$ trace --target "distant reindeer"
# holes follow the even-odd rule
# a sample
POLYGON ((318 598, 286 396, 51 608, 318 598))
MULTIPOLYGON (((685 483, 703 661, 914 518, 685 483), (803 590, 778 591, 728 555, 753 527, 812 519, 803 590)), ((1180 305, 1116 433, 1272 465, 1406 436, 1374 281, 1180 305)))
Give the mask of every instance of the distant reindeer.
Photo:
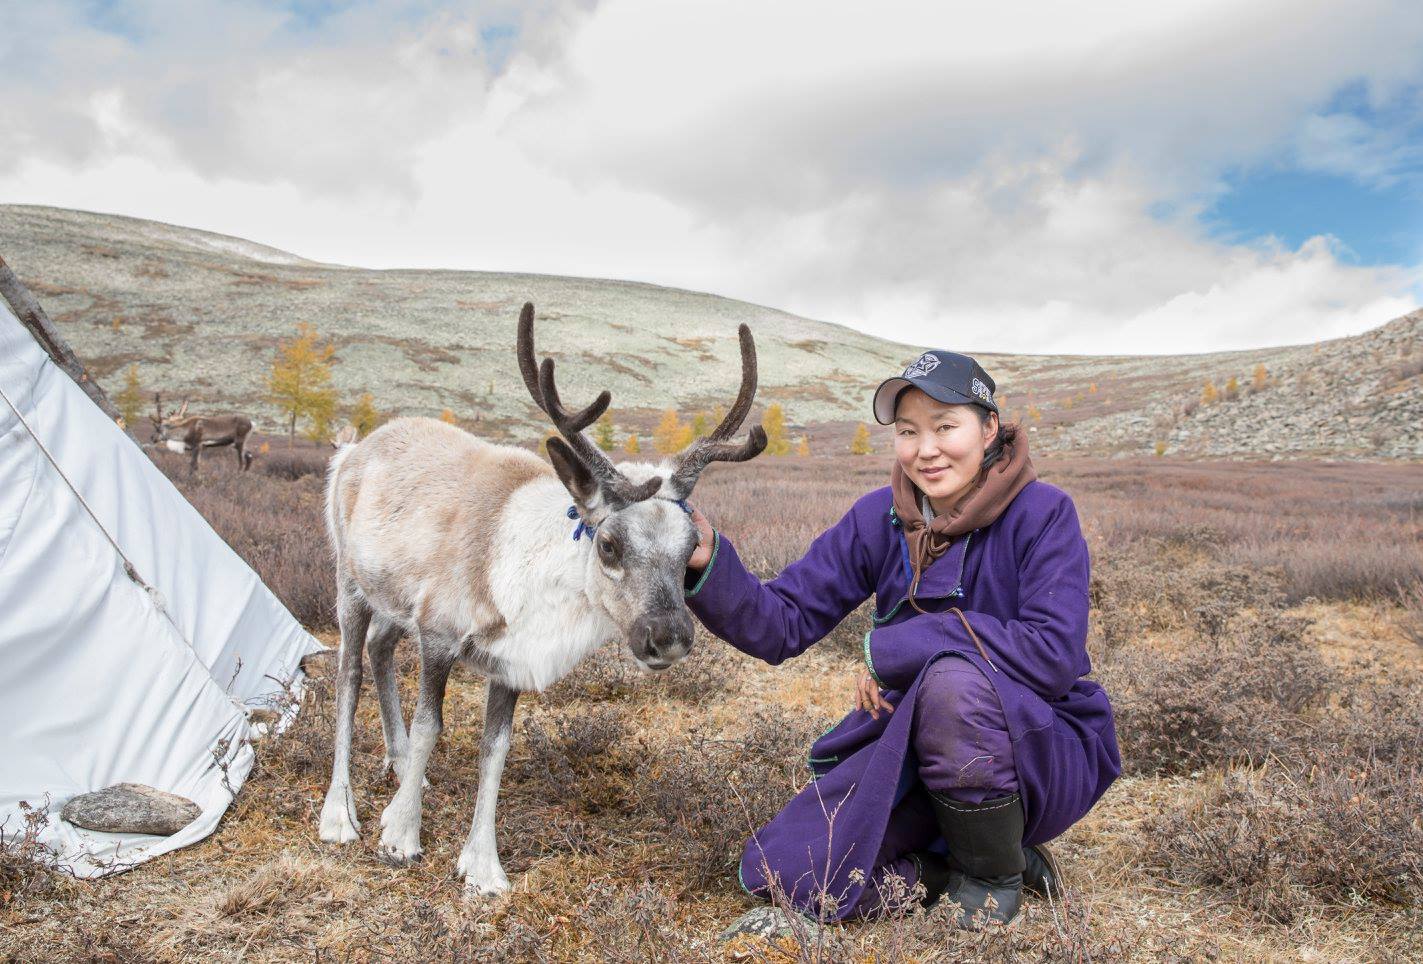
POLYGON ((755 344, 745 324, 740 329, 742 384, 732 409, 710 435, 696 441, 673 461, 614 465, 582 432, 609 407, 607 390, 584 410, 568 414, 556 391, 552 358, 535 365, 532 304, 524 304, 518 325, 517 356, 526 387, 561 435, 547 440, 550 465, 528 450, 488 443, 441 421, 425 418, 396 419, 332 457, 327 486, 326 519, 335 553, 340 642, 332 777, 320 817, 320 837, 335 844, 356 840, 359 825, 349 775, 352 732, 362 673, 362 649, 368 650, 380 706, 387 766, 399 779, 399 789, 381 816, 383 858, 400 865, 420 858, 422 792, 427 761, 443 727, 442 707, 448 673, 461 660, 488 677, 475 812, 458 864, 467 896, 504 892, 509 886, 494 839, 496 802, 519 692, 544 690, 595 647, 620 636, 640 668, 662 671, 688 654, 694 630, 684 602, 685 563, 699 538, 685 502, 703 469, 713 461, 741 462, 760 454, 768 439, 759 425, 741 442, 730 441, 751 408, 756 386, 755 344), (404 724, 392 657, 398 640, 409 633, 420 650, 420 690, 408 735, 404 724))
POLYGON ((347 447, 352 447, 357 443, 359 431, 355 425, 348 423, 330 438, 330 443, 333 448, 339 451, 347 447))
POLYGON ((233 445, 240 471, 250 468, 254 456, 245 451, 246 441, 252 429, 252 421, 244 415, 233 413, 217 415, 186 415, 188 403, 185 399, 177 413, 172 415, 164 414, 160 392, 155 397, 155 412, 150 417, 153 427, 152 444, 161 445, 171 451, 190 454, 190 472, 196 472, 202 449, 233 445))

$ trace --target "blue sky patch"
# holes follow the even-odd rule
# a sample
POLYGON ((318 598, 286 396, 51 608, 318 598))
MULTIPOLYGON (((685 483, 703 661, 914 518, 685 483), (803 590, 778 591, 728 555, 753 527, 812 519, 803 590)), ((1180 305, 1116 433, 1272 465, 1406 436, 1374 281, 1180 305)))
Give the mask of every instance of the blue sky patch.
POLYGON ((1202 217, 1213 235, 1226 242, 1241 242, 1272 236, 1293 249, 1314 235, 1333 235, 1344 247, 1341 257, 1362 265, 1423 265, 1423 89, 1413 85, 1383 100, 1372 99, 1366 86, 1358 83, 1342 86, 1318 112, 1301 121, 1291 141, 1271 163, 1226 174, 1227 190, 1202 217))
POLYGON ((1347 248, 1340 257, 1364 265, 1423 263, 1423 196, 1405 180, 1384 188, 1367 186, 1342 176, 1291 170, 1270 170, 1229 180, 1230 189, 1203 217, 1212 234, 1223 241, 1237 243, 1273 235, 1293 250, 1311 237, 1323 234, 1333 235, 1347 248))

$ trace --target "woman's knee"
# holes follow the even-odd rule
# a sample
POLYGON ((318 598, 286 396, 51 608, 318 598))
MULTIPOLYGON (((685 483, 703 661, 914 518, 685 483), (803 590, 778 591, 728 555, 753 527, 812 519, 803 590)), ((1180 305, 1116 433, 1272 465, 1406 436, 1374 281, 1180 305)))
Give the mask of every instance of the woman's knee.
POLYGON ((926 669, 920 682, 916 701, 918 709, 937 715, 947 712, 957 717, 972 711, 976 716, 986 711, 991 715, 1002 716, 1001 705, 994 686, 973 663, 961 657, 949 656, 937 660, 926 669))
POLYGON ((920 682, 916 699, 914 728, 916 745, 947 743, 957 745, 967 740, 974 743, 982 742, 984 731, 1006 733, 1007 723, 998 695, 992 684, 977 667, 966 659, 946 656, 929 667, 920 682))

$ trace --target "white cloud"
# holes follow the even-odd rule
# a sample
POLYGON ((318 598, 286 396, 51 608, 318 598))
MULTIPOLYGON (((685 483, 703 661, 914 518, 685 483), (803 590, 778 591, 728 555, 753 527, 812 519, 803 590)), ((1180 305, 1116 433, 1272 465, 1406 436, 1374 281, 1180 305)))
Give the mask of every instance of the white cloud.
POLYGON ((1423 165, 1423 143, 1417 139, 1423 132, 1423 105, 1419 107, 1414 129, 1381 127, 1353 114, 1338 112, 1309 116, 1300 126, 1294 149, 1295 164, 1305 170, 1350 178, 1374 187, 1389 188, 1412 176, 1418 178, 1423 165))
POLYGON ((0 198, 117 211, 234 233, 316 258, 358 264, 521 270, 630 278, 713 291, 853 325, 897 340, 1004 350, 1117 352, 1202 350, 1321 338, 1367 328, 1413 306, 1420 272, 1343 264, 1326 238, 1289 251, 1273 244, 1229 245, 1207 237, 1195 217, 1220 187, 1223 172, 1303 149, 1314 163, 1385 179, 1412 145, 1388 131, 1360 130, 1319 111, 1337 89, 1354 82, 1388 97, 1423 79, 1423 22, 1402 2, 1158 4, 1043 5, 1037 12, 983 4, 661 3, 652 0, 484 6, 460 15, 358 6, 305 33, 267 5, 242 7, 203 0, 196 13, 169 19, 167 5, 137 6, 135 40, 94 29, 43 4, 25 12, 44 67, 0 105, 20 147, 0 160, 0 198), (488 51, 479 31, 493 22, 517 22, 520 34, 508 63, 488 51))

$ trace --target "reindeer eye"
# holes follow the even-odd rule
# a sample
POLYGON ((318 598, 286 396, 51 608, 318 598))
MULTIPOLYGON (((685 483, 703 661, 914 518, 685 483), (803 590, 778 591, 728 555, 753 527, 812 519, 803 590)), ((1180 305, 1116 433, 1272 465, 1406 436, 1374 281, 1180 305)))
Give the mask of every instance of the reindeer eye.
POLYGON ((603 536, 596 541, 600 558, 603 563, 610 565, 617 563, 620 554, 620 547, 616 540, 610 536, 603 536))

